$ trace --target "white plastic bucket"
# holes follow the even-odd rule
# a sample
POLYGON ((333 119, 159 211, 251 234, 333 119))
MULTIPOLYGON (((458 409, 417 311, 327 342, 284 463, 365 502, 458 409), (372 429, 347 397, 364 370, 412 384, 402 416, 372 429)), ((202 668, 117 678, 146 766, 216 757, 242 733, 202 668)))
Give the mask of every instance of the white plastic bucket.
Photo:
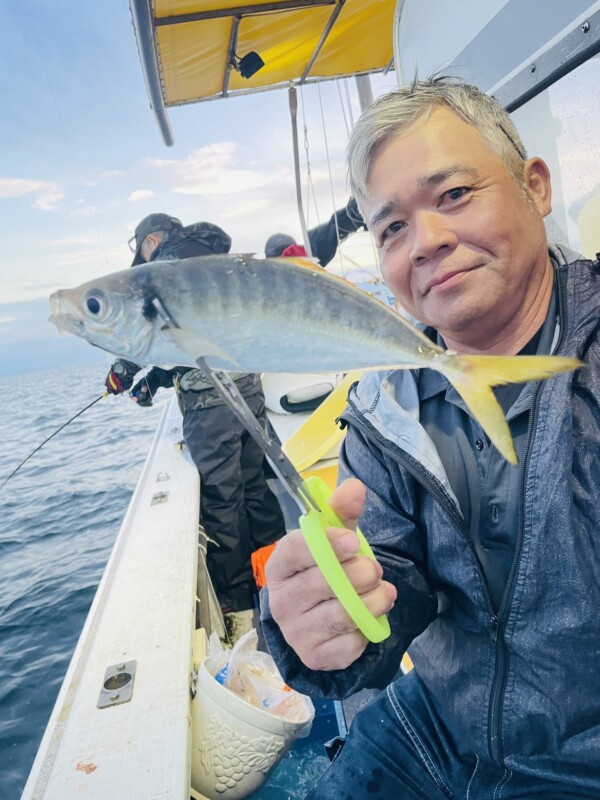
POLYGON ((236 800, 247 797, 265 781, 268 773, 282 757, 310 719, 309 715, 304 721, 292 721, 265 711, 249 703, 219 683, 210 673, 203 661, 198 672, 197 692, 193 702, 192 735, 192 787, 210 800, 236 800))

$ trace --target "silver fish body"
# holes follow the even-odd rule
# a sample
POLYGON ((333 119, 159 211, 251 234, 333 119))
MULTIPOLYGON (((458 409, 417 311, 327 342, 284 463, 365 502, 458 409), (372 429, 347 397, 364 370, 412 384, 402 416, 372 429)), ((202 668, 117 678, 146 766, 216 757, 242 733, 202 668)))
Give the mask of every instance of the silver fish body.
POLYGON ((196 358, 203 357, 212 368, 236 372, 342 372, 359 368, 383 368, 430 367, 443 373, 457 389, 496 447, 513 464, 517 460, 508 425, 492 390, 493 385, 547 378, 580 365, 575 358, 548 356, 505 356, 461 355, 440 349, 404 318, 357 287, 305 262, 283 259, 262 260, 244 256, 218 255, 174 261, 156 262, 99 278, 72 290, 57 291, 51 298, 52 320, 59 329, 74 333, 95 345, 142 365, 170 366, 181 365, 196 366, 196 358))
POLYGON ((195 365, 195 359, 202 355, 213 368, 239 372, 292 372, 345 371, 353 368, 404 365, 424 366, 448 356, 401 316, 352 284, 321 270, 286 259, 261 260, 245 256, 218 255, 174 261, 157 262, 101 277, 75 289, 56 292, 51 298, 52 320, 59 328, 86 338, 90 343, 139 363, 162 366, 195 365))

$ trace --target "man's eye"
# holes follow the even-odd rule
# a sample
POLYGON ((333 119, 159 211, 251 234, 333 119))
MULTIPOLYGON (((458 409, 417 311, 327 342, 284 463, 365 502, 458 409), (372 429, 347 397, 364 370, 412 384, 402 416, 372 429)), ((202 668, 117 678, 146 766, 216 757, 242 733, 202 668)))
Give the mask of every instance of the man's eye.
POLYGON ((385 239, 398 233, 404 228, 406 223, 402 221, 396 221, 389 224, 384 230, 381 238, 385 241, 385 239))
POLYGON ((451 202, 455 202, 463 198, 467 193, 471 191, 469 187, 457 187, 446 191, 442 194, 441 201, 447 200, 451 202))

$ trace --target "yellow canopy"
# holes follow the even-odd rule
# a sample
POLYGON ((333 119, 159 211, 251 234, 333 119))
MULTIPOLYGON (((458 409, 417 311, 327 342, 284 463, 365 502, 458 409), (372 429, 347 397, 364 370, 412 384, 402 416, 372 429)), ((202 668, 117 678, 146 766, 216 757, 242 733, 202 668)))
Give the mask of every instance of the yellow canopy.
POLYGON ((379 71, 391 66, 393 55, 392 36, 395 0, 247 0, 130 0, 137 41, 152 104, 156 113, 162 107, 213 99, 288 85, 379 71), (239 60, 253 50, 264 60, 264 67, 249 78, 244 78, 237 69, 239 60))

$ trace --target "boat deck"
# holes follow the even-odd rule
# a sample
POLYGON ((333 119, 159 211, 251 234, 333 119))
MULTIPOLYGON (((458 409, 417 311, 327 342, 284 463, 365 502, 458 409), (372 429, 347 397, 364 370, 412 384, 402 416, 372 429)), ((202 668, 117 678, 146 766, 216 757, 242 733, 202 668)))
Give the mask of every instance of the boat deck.
MULTIPOLYGON (((174 398, 165 411, 75 651, 22 796, 23 800, 64 800, 70 798, 137 800, 141 798, 189 798, 192 740, 190 681, 193 665, 198 563, 199 476, 182 441, 181 416, 174 398)), ((316 700, 317 714, 310 737, 297 741, 255 796, 256 800, 285 800, 303 796, 329 763, 322 744, 345 730, 341 704, 316 700)), ((283 418, 282 425, 297 426, 299 421, 283 418)))

